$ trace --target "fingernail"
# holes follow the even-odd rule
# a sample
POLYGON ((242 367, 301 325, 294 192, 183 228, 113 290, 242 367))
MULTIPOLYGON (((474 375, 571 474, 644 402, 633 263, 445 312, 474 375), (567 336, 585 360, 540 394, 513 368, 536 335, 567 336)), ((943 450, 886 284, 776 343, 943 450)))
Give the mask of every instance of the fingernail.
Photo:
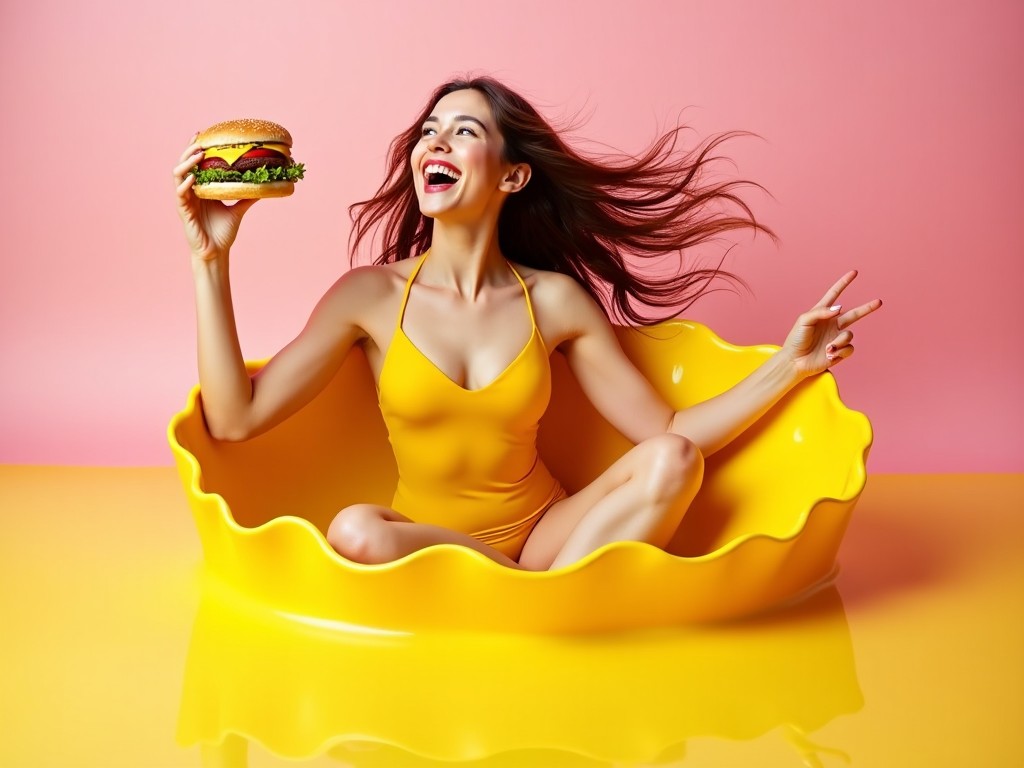
POLYGON ((828 344, 826 348, 827 353, 832 354, 835 350, 835 346, 831 344, 828 344))
POLYGON ((840 303, 829 308, 831 312, 837 312, 841 309, 842 305, 840 303))

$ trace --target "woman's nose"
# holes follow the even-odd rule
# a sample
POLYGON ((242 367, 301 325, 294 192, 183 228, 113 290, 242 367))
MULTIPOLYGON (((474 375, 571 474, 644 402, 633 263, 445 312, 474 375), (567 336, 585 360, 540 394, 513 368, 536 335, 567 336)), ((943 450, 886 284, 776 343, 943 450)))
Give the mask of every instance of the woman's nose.
POLYGON ((441 130, 437 130, 433 135, 429 137, 428 148, 432 151, 436 150, 443 151, 447 151, 449 147, 447 137, 441 130))

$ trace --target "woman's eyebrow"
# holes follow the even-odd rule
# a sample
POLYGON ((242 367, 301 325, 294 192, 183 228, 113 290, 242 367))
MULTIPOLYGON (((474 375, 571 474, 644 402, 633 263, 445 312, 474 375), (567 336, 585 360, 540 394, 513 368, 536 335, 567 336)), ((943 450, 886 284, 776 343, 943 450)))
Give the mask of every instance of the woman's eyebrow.
MULTIPOLYGON (((469 115, 454 115, 454 122, 469 121, 476 123, 485 132, 487 132, 487 127, 479 119, 469 115)), ((424 120, 424 123, 429 122, 441 122, 436 116, 430 116, 424 120)))

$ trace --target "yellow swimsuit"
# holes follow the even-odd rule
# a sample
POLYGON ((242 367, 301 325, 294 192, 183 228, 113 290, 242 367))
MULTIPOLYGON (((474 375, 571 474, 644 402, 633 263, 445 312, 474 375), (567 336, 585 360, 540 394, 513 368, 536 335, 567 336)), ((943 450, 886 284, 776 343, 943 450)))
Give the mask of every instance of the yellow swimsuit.
POLYGON ((533 333, 519 355, 488 385, 471 391, 455 383, 414 346, 401 328, 410 289, 425 260, 424 255, 407 281, 392 342, 386 354, 378 384, 378 398, 398 467, 399 480, 391 507, 417 522, 435 524, 470 534, 514 559, 518 558, 529 532, 551 504, 567 495, 539 458, 536 445, 538 424, 550 400, 551 378, 548 353, 539 332, 527 287, 518 273, 509 265, 523 288, 533 333))

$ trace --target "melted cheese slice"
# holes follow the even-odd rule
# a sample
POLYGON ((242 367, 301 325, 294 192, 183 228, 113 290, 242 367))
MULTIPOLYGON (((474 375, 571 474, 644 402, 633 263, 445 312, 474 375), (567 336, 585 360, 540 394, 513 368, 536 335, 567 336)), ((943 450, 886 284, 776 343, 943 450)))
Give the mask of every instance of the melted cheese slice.
POLYGON ((274 143, 250 143, 210 148, 205 150, 205 159, 216 158, 222 159, 230 165, 234 164, 237 159, 250 150, 256 147, 261 147, 277 151, 286 157, 290 157, 290 148, 286 145, 274 143))

